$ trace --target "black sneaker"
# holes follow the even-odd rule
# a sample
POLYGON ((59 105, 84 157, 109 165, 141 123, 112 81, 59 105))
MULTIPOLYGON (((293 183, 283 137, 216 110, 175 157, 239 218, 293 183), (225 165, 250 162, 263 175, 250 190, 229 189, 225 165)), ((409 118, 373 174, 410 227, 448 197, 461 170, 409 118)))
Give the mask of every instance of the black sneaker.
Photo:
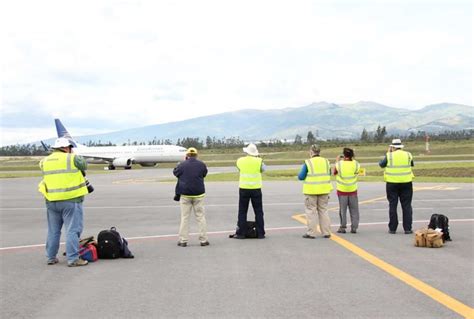
POLYGON ((357 233, 357 230, 355 229, 351 229, 351 233, 357 233))
POLYGON ((343 228, 339 228, 337 231, 337 233, 346 233, 346 230, 343 228))
POLYGON ((305 234, 301 237, 303 238, 310 239, 315 239, 315 237, 307 234, 305 234))
POLYGON ((394 230, 389 230, 388 232, 391 234, 396 234, 396 231, 394 230))
POLYGON ((411 230, 405 230, 404 233, 407 234, 411 234, 414 232, 411 230))
POLYGON ((238 239, 245 239, 245 236, 239 235, 235 235, 231 238, 238 239))
POLYGON ((203 242, 202 243, 201 241, 200 246, 207 246, 211 244, 207 241, 203 242))
POLYGON ((178 242, 177 245, 181 247, 186 247, 187 246, 187 242, 178 242))
POLYGON ((325 235, 322 237, 326 238, 330 238, 332 236, 330 235, 325 235))

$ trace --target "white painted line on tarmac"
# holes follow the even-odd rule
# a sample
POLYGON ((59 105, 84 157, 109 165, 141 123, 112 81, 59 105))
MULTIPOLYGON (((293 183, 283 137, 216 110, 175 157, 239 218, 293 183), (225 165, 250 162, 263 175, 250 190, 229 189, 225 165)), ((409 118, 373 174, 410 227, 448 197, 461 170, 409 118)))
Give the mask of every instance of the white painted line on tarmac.
MULTIPOLYGON (((179 208, 179 203, 174 205, 151 205, 129 206, 88 206, 84 205, 84 209, 136 209, 159 208, 179 208)), ((46 207, 35 207, 31 208, 23 207, 19 207, 13 208, 0 208, 0 210, 10 210, 14 211, 19 210, 46 210, 46 207)), ((264 204, 264 206, 279 206, 300 205, 304 205, 303 201, 299 202, 289 203, 272 203, 264 204)), ((238 204, 205 204, 205 207, 238 207, 238 204)), ((333 203, 336 204, 336 202, 333 203)))
MULTIPOLYGON (((166 234, 164 235, 141 236, 135 237, 128 237, 125 239, 132 241, 136 240, 151 239, 174 238, 178 238, 178 234, 166 234)), ((14 246, 8 247, 4 247, 0 248, 0 252, 26 249, 37 248, 45 247, 45 244, 36 244, 32 245, 14 246)), ((293 226, 291 227, 286 227, 266 228, 265 231, 277 231, 290 230, 303 229, 307 226, 293 226)), ((226 230, 222 231, 215 231, 207 232, 208 235, 213 235, 233 233, 236 231, 234 230, 226 230)), ((388 221, 381 222, 360 223, 359 226, 368 226, 383 225, 387 225, 388 221)), ((450 219, 449 222, 474 222, 474 219, 450 219)), ((418 221, 413 221, 413 223, 426 223, 430 220, 416 220, 418 221)), ((331 227, 338 227, 340 224, 332 224, 331 227)), ((198 235, 200 233, 190 233, 191 236, 198 235)), ((61 246, 65 244, 64 242, 61 242, 61 246)), ((402 225, 402 222, 398 223, 402 225)))
MULTIPOLYGON (((84 209, 137 209, 160 208, 179 208, 179 203, 174 205, 151 205, 129 206, 90 206, 84 205, 84 209)), ((474 198, 453 198, 449 199, 414 199, 411 203, 422 202, 433 202, 470 201, 474 202, 474 198)), ((19 210, 45 210, 45 207, 0 207, 0 210, 18 211, 19 210)), ((264 203, 264 207, 267 206, 281 206, 300 205, 304 204, 303 200, 299 202, 271 203, 264 203)), ((205 204, 205 207, 237 207, 237 204, 205 204)), ((332 203, 337 204, 337 202, 329 202, 332 203)))
MULTIPOLYGON (((457 209, 473 209, 474 207, 472 206, 460 206, 456 207, 448 206, 440 207, 442 206, 430 207, 418 207, 414 206, 412 207, 414 211, 419 210, 433 210, 448 209, 452 210, 457 209)), ((388 207, 384 208, 364 208, 363 211, 388 211, 388 207)))

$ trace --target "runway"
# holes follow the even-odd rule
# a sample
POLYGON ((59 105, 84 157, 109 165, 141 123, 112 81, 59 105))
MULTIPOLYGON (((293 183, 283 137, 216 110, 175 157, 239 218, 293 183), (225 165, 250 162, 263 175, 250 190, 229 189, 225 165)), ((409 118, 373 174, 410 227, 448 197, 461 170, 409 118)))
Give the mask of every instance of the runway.
MULTIPOLYGON (((445 184, 417 183, 413 201, 415 229, 426 226, 432 213, 443 213, 449 217, 453 241, 438 249, 418 248, 413 246, 413 236, 403 234, 401 224, 396 235, 387 234, 388 214, 384 183, 359 183, 361 225, 357 234, 341 234, 330 239, 301 239, 305 227, 302 223, 303 199, 300 182, 265 182, 263 194, 267 238, 263 240, 234 240, 227 237, 235 228, 237 215, 238 181, 207 183, 205 204, 210 246, 201 248, 196 235, 192 235, 188 248, 176 246, 179 221, 179 206, 173 199, 175 183, 159 181, 172 177, 171 169, 142 169, 90 175, 89 179, 96 189, 84 202, 84 237, 114 226, 127 239, 136 259, 102 260, 81 268, 68 268, 62 256, 58 265, 47 266, 44 254, 44 242, 46 235, 46 217, 43 199, 36 189, 40 178, 0 179, 1 204, 0 209, 1 226, 0 249, 1 266, 0 285, 2 314, 5 318, 80 317, 117 318, 348 318, 458 318, 472 315, 474 283, 473 239, 474 221, 473 184, 445 184), (343 240, 441 293, 430 296, 363 258, 352 249, 342 245, 343 240), (444 295, 459 303, 446 304, 444 295)), ((337 197, 333 191, 329 205, 333 232, 338 227, 337 197)), ((210 168, 210 172, 227 171, 232 168, 210 168)), ((197 231, 196 222, 192 219, 191 232, 197 231)))

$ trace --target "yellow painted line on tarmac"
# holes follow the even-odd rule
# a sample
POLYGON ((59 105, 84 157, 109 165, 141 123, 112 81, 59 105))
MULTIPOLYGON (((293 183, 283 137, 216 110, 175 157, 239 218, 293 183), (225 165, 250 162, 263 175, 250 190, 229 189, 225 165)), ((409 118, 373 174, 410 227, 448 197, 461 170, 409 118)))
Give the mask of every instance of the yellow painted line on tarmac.
MULTIPOLYGON (((474 319, 474 309, 466 305, 444 293, 436 289, 392 265, 371 254, 352 243, 334 234, 332 234, 330 239, 372 264, 419 291, 441 304, 455 312, 466 318, 474 319)), ((436 186, 426 187, 420 187, 414 188, 414 191, 429 190, 443 190, 447 188, 441 184, 436 186)), ((292 216, 292 218, 305 225, 307 225, 305 214, 297 214, 292 216)), ((387 198, 384 196, 360 202, 359 204, 365 204, 373 202, 387 198)), ((338 210, 338 207, 333 207, 328 209, 328 211, 338 210)))
POLYGON ((392 265, 387 263, 364 250, 348 241, 336 235, 332 234, 331 239, 360 257, 388 273, 398 279, 421 292, 441 304, 466 318, 474 318, 474 309, 464 304, 444 293, 432 287, 427 284, 392 265))

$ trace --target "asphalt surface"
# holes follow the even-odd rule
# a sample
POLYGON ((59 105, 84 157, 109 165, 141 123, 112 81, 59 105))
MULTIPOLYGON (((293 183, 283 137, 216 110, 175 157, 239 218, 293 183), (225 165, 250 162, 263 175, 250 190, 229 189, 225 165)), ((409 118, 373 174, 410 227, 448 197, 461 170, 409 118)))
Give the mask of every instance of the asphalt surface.
MULTIPOLYGON (((210 246, 200 247, 196 234, 192 235, 187 248, 176 246, 179 221, 179 205, 173 201, 174 183, 163 183, 158 180, 172 177, 170 169, 145 169, 110 172, 88 176, 95 189, 84 202, 84 236, 97 235, 99 231, 114 226, 127 239, 136 259, 100 260, 85 267, 69 268, 64 257, 60 256, 60 264, 47 267, 44 251, 46 232, 46 217, 43 199, 36 189, 40 178, 0 179, 1 202, 0 207, 0 296, 1 318, 85 318, 318 318, 461 318, 460 314, 442 303, 439 296, 430 297, 362 258, 333 239, 318 238, 311 240, 300 238, 306 228, 292 216, 303 214, 303 199, 300 182, 265 182, 263 190, 267 239, 236 240, 227 237, 235 228, 237 214, 238 182, 207 183, 206 209, 210 246)), ((431 213, 442 213, 449 216, 452 240, 440 249, 418 248, 413 246, 413 236, 403 234, 401 224, 396 235, 387 234, 388 214, 384 183, 359 183, 361 225, 357 234, 343 234, 339 236, 378 258, 462 303, 470 309, 474 306, 473 184, 439 184, 417 183, 413 201, 415 229, 426 226, 431 213)), ((336 232, 338 224, 337 198, 334 192, 329 203, 332 231, 336 232)), ((211 172, 228 171, 232 168, 210 168, 211 172)), ((196 221, 191 219, 191 232, 197 232, 196 221)))

